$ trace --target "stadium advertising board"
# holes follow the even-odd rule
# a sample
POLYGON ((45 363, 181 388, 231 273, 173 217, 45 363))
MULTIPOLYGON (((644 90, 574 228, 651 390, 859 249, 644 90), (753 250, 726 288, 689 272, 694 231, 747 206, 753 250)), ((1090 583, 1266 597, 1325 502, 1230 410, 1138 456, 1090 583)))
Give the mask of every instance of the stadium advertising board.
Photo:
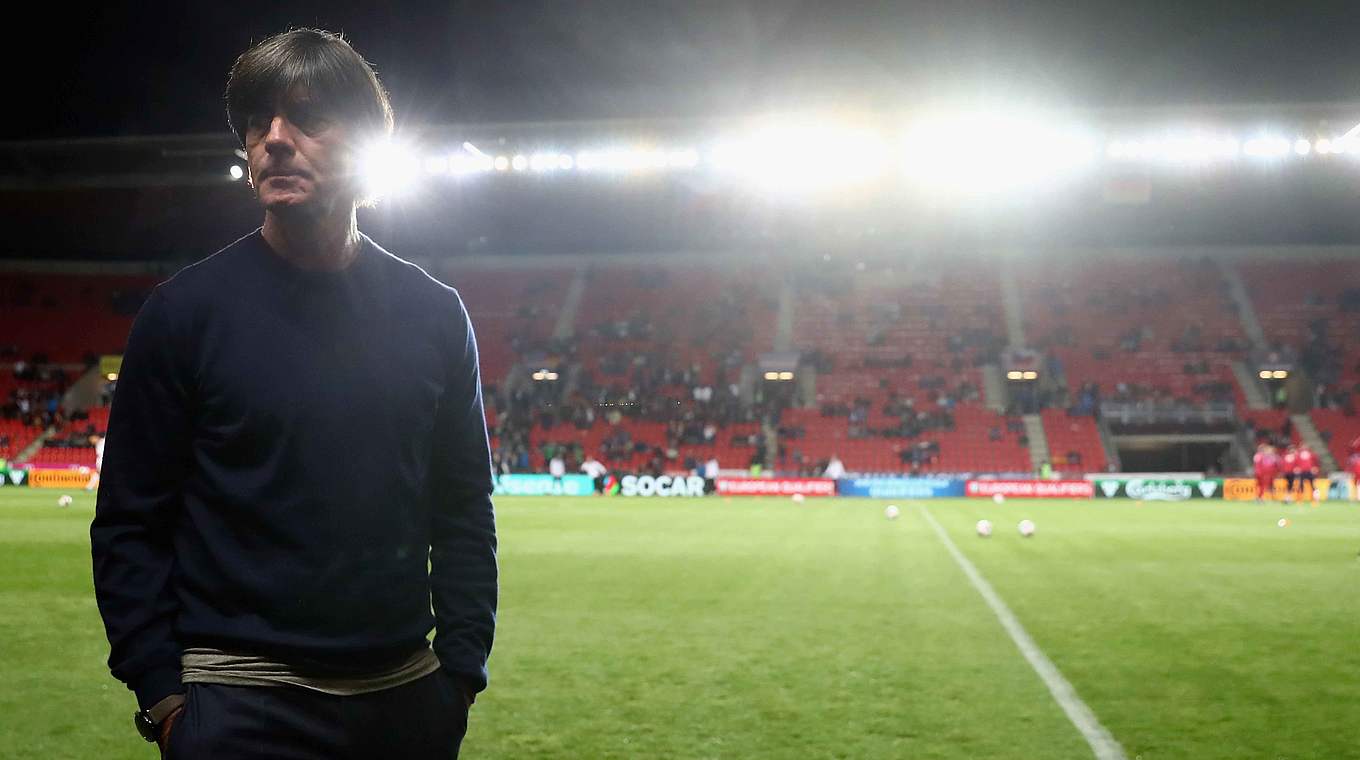
MULTIPOLYGON (((1229 478, 1224 481, 1222 499, 1233 501, 1255 501, 1257 493, 1256 480, 1249 478, 1229 478)), ((1334 488, 1339 497, 1344 498, 1349 493, 1345 483, 1334 483, 1325 477, 1318 477, 1315 482, 1319 500, 1327 500, 1334 488)), ((1274 481, 1273 491, 1270 498, 1277 501, 1284 501, 1289 494, 1287 482, 1284 478, 1279 478, 1274 481)), ((1300 496, 1304 500, 1309 500, 1312 496, 1300 496)))
POLYGON ((836 482, 837 495, 876 498, 927 498, 960 497, 965 495, 965 481, 960 479, 946 478, 914 477, 898 478, 883 477, 879 478, 859 478, 841 479, 836 482))
POLYGON ((0 470, 0 487, 11 487, 26 486, 28 482, 26 470, 0 470))
POLYGON ((1223 497, 1224 483, 1222 479, 1142 478, 1102 478, 1094 481, 1097 496, 1103 498, 1128 498, 1149 501, 1180 501, 1194 499, 1214 499, 1223 497))
POLYGON ((703 477, 693 476, 641 476, 627 475, 619 479, 617 493, 622 496, 659 497, 686 496, 703 496, 705 483, 703 477))
POLYGON ((837 481, 824 478, 718 478, 716 482, 717 493, 729 496, 790 496, 795 495, 828 497, 837 495, 837 481))
POLYGON ((28 483, 30 487, 39 488, 73 488, 82 489, 89 485, 93 476, 93 472, 69 469, 30 469, 28 473, 28 483))
POLYGON ((998 494, 1007 497, 1032 498, 1092 498, 1095 489, 1090 481, 1006 480, 968 480, 965 487, 966 495, 972 497, 992 497, 998 494))
POLYGON ((551 475, 543 474, 504 474, 496 479, 494 494, 514 496, 591 496, 594 489, 592 479, 585 475, 566 475, 561 478, 561 482, 557 483, 551 475))

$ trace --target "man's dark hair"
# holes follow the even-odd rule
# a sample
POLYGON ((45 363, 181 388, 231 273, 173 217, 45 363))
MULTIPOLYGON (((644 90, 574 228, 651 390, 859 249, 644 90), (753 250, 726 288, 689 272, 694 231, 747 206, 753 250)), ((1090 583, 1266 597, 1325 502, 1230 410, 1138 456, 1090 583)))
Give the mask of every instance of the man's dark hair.
POLYGON ((302 28, 274 35, 254 45, 239 57, 231 68, 225 95, 229 125, 243 147, 250 116, 260 114, 269 115, 282 106, 286 112, 289 103, 300 96, 346 125, 382 138, 390 135, 393 127, 393 116, 388 96, 371 65, 339 34, 316 29, 302 28))

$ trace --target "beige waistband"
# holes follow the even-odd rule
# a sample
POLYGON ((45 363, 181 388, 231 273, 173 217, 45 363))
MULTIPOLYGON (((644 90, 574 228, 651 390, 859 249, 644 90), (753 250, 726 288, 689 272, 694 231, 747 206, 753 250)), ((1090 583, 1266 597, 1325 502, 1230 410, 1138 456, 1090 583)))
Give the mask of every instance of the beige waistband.
POLYGON ((292 666, 263 657, 208 648, 187 648, 181 658, 183 683, 207 683, 240 686, 295 686, 335 695, 348 696, 389 689, 414 681, 438 670, 441 664, 429 647, 424 647, 404 661, 389 669, 361 676, 335 677, 301 673, 292 666))

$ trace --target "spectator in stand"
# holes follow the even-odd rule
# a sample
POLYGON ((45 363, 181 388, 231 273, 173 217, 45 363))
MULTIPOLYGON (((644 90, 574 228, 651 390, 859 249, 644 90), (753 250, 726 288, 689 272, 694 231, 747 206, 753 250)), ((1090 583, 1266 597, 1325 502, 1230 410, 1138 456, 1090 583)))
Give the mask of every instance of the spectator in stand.
POLYGON ((839 479, 844 478, 846 471, 842 461, 838 457, 834 452, 830 458, 824 472, 824 477, 832 479, 839 479))

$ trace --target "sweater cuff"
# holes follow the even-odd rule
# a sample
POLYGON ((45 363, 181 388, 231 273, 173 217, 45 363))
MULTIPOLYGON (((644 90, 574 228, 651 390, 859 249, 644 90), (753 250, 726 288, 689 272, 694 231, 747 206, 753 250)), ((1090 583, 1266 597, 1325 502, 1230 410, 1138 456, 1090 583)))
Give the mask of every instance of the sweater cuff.
POLYGON ((183 693, 184 689, 181 680, 181 669, 177 667, 160 667, 145 672, 136 682, 133 688, 140 708, 144 710, 149 709, 166 697, 173 694, 183 693))

